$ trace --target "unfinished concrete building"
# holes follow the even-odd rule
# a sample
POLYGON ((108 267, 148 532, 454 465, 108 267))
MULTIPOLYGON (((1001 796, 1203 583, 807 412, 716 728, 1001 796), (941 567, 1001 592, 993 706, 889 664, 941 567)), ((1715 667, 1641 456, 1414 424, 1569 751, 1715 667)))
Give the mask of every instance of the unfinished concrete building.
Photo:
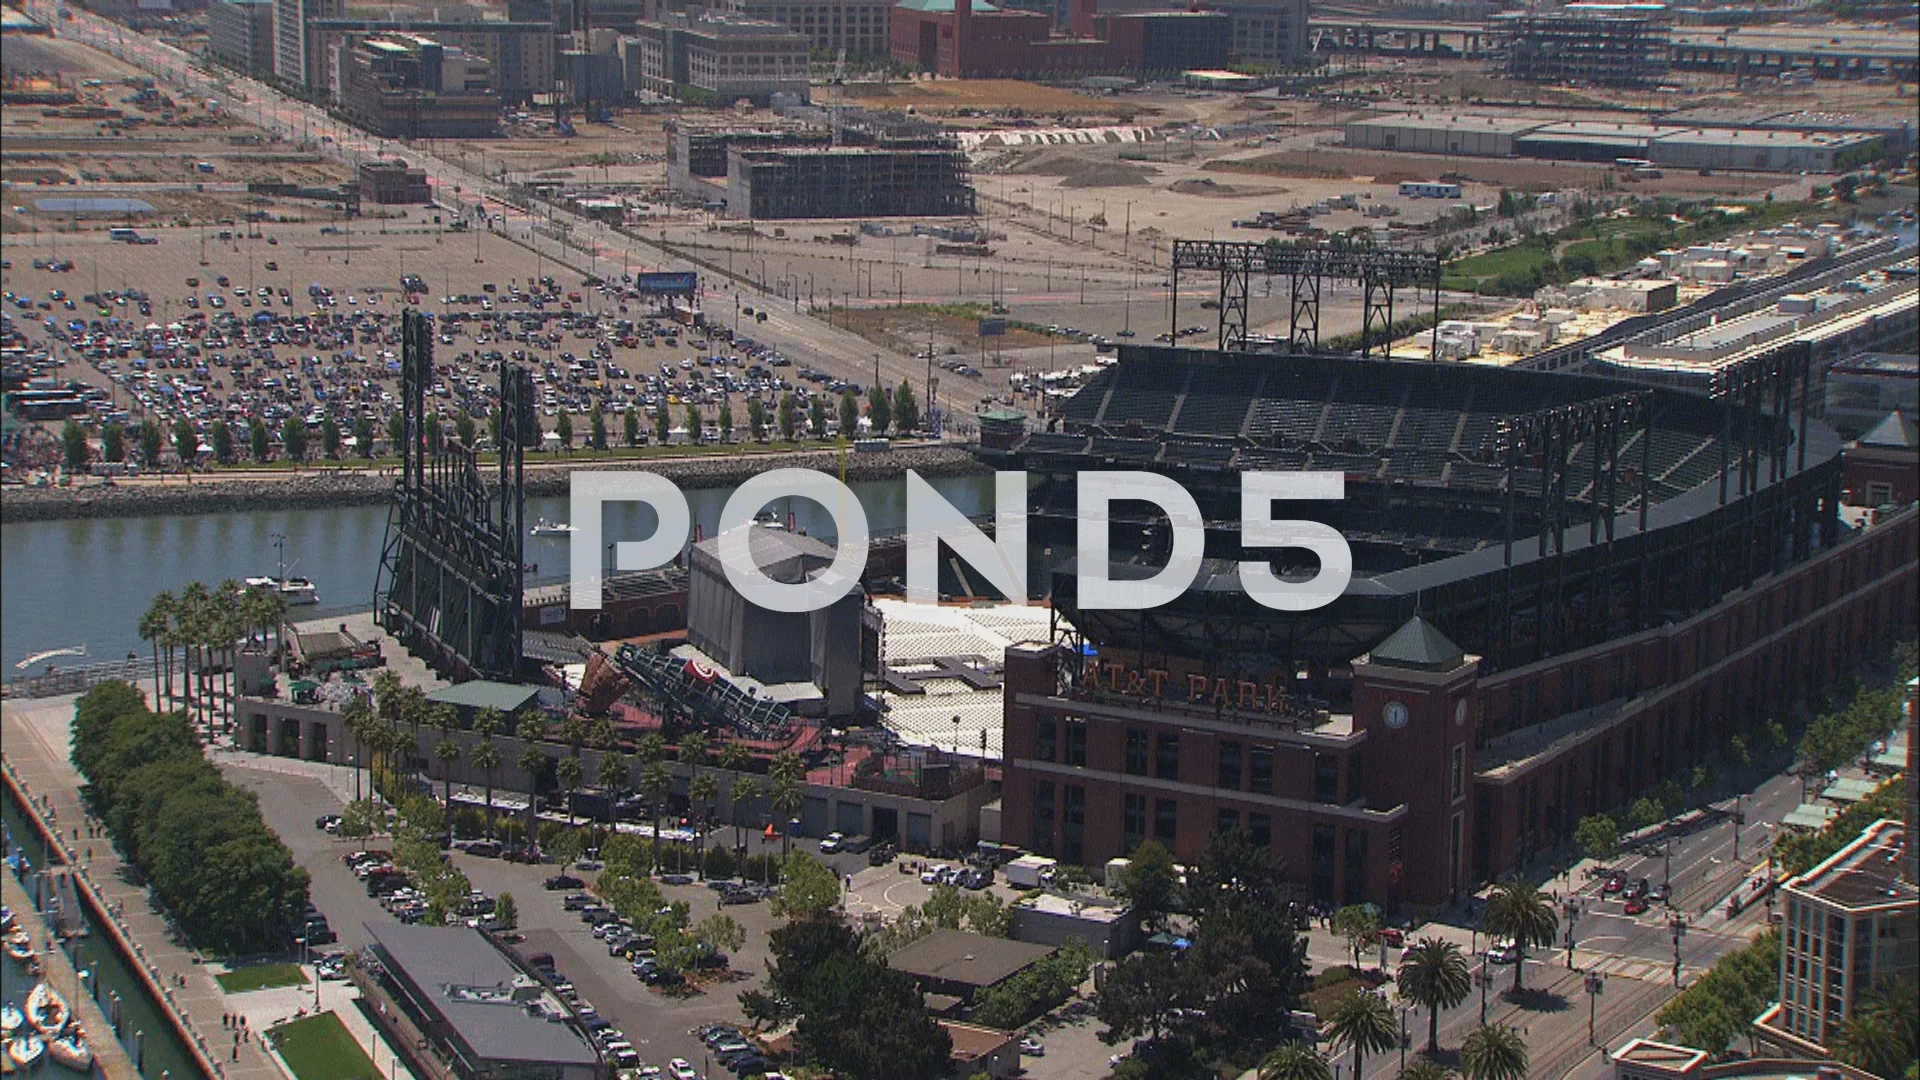
POLYGON ((814 112, 819 123, 771 123, 739 128, 671 122, 668 133, 668 179, 674 191, 737 219, 766 219, 973 215, 977 208, 966 156, 950 136, 925 121, 896 114, 838 109, 814 112))
POLYGON ((1669 71, 1671 22, 1665 5, 1645 3, 1575 3, 1553 11, 1504 12, 1491 16, 1486 24, 1490 35, 1506 53, 1506 75, 1519 80, 1619 87, 1651 86, 1669 71))

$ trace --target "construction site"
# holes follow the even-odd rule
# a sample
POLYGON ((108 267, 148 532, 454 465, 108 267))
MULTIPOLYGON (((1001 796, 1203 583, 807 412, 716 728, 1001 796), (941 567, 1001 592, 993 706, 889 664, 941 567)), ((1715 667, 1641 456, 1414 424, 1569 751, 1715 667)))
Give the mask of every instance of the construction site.
POLYGON ((839 108, 821 117, 742 125, 669 125, 668 176, 674 192, 738 219, 818 219, 973 215, 977 210, 968 157, 954 138, 935 125, 906 116, 839 108))
POLYGON ((1527 82, 1576 83, 1621 88, 1654 85, 1670 68, 1670 24, 1664 4, 1623 4, 1570 4, 1561 10, 1506 12, 1489 17, 1487 26, 1497 42, 1505 42, 1507 77, 1527 82))

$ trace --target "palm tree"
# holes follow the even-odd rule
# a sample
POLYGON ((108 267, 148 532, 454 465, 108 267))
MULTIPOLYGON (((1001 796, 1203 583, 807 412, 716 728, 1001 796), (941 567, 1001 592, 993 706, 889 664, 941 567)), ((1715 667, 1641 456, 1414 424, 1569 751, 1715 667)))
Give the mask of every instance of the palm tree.
POLYGON ((1439 1009, 1452 1007, 1465 1000, 1471 990, 1472 982, 1468 961, 1458 944, 1427 936, 1404 952, 1398 979, 1399 991, 1402 997, 1429 1010, 1429 1038, 1426 1051, 1430 1056, 1438 1052, 1437 1021, 1439 1009))
POLYGON ((580 757, 570 755, 559 760, 556 766, 556 778, 558 787, 566 795, 570 827, 575 816, 575 794, 584 783, 585 777, 584 765, 580 757))
POLYGON ((736 833, 736 849, 744 847, 740 817, 740 808, 744 806, 749 807, 765 793, 760 781, 752 776, 746 776, 737 780, 730 789, 730 798, 736 833))
POLYGON ((451 788, 451 776, 454 766, 462 756, 461 745, 449 734, 443 736, 434 748, 434 755, 441 762, 443 773, 443 802, 446 807, 448 823, 452 821, 451 788))
POLYGON ((607 832, 612 833, 615 808, 620 796, 631 783, 631 763, 627 755, 616 749, 609 749, 602 754, 597 772, 597 781, 607 793, 607 832))
POLYGON ((1891 1077, 1906 1074, 1916 1052, 1916 1042, 1920 1042, 1920 1020, 1915 1008, 1916 985, 1910 976, 1897 982, 1883 984, 1860 1000, 1831 1043, 1835 1057, 1840 1061, 1879 1076, 1891 1077))
POLYGON ((729 741, 723 744, 717 756, 717 763, 720 768, 730 771, 740 771, 744 766, 748 758, 746 749, 736 742, 729 741))
POLYGON ((705 735, 699 732, 691 732, 680 739, 678 746, 679 760, 693 770, 697 770, 705 764, 710 742, 705 735))
POLYGON ((418 769, 421 758, 418 752, 420 727, 430 722, 432 705, 427 699, 424 689, 417 686, 408 686, 400 698, 400 717, 408 726, 410 733, 404 744, 406 757, 404 763, 409 787, 418 769))
POLYGON ((698 872, 704 878, 704 840, 711 820, 713 805, 717 797, 718 787, 714 776, 708 772, 701 772, 692 777, 689 783, 688 794, 690 804, 696 807, 704 806, 704 812, 700 814, 696 831, 696 864, 698 872))
POLYGON ((672 775, 662 760, 649 760, 642 770, 640 785, 649 800, 649 812, 653 829, 653 863, 657 869, 661 864, 660 815, 672 790, 672 775))
POLYGON ((194 580, 182 591, 176 624, 180 629, 181 639, 186 648, 188 667, 187 677, 193 717, 197 724, 205 713, 204 664, 204 649, 208 641, 206 624, 209 593, 204 583, 194 580))
POLYGON ((1464 1041, 1461 1052, 1461 1071, 1466 1080, 1524 1080, 1528 1071, 1530 1059, 1526 1042, 1516 1029, 1506 1025, 1483 1025, 1475 1029, 1464 1041))
POLYGON ((487 829, 489 838, 493 836, 495 820, 492 799, 495 775, 502 764, 502 756, 498 747, 492 742, 490 730, 482 732, 481 741, 474 747, 469 756, 470 767, 481 769, 484 777, 487 829))
POLYGON ((362 798, 361 773, 363 767, 362 752, 366 745, 375 720, 373 705, 364 694, 354 693, 341 709, 342 724, 354 741, 355 802, 362 798))
POLYGON ((1429 1059, 1417 1059, 1400 1072, 1398 1080, 1449 1080, 1454 1074, 1443 1066, 1429 1059))
POLYGON ((801 786, 804 775, 804 769, 797 754, 790 751, 784 751, 774 757, 769 766, 771 806, 780 817, 783 842, 783 857, 790 853, 791 831, 787 824, 804 807, 804 792, 801 786))
MULTIPOLYGON (((156 701, 162 701, 160 647, 166 634, 175 600, 169 592, 161 592, 153 598, 147 610, 141 617, 138 624, 138 633, 141 638, 150 642, 153 652, 155 695, 156 701)), ((169 665, 166 685, 170 688, 171 682, 169 665)), ((169 647, 169 662, 171 658, 171 651, 169 647)))
POLYGON ((1257 1080, 1331 1080, 1332 1073, 1328 1063, 1316 1049, 1306 1043, 1297 1041, 1285 1044, 1268 1055, 1260 1063, 1257 1080))
POLYGON ((591 732, 589 722, 583 717, 576 714, 569 714, 558 724, 558 734, 561 740, 567 743, 571 754, 578 757, 591 732))
POLYGON ((599 717, 592 722, 587 739, 589 745, 603 751, 616 749, 619 743, 617 727, 610 717, 599 717))
POLYGON ((1521 990, 1526 951, 1531 946, 1551 946, 1554 942, 1558 926, 1558 918, 1551 903, 1531 884, 1515 879, 1497 885, 1487 903, 1484 918, 1486 932, 1489 936, 1510 938, 1515 944, 1518 954, 1515 960, 1513 992, 1521 990))
POLYGON ((528 848, 538 848, 537 816, 538 812, 538 789, 541 776, 549 760, 539 744, 545 734, 546 722, 539 714, 529 710, 520 714, 515 733, 523 745, 515 763, 528 777, 528 802, 526 830, 528 848))
POLYGON ((217 620, 219 646, 225 657, 220 674, 222 682, 222 700, 225 705, 225 720, 230 731, 234 715, 233 681, 237 657, 236 642, 244 636, 250 638, 250 627, 245 620, 242 606, 248 591, 235 579, 225 579, 220 583, 217 620))
POLYGON ((1353 1055, 1353 1076, 1362 1076, 1364 1056, 1368 1052, 1383 1053, 1398 1045, 1398 1030, 1390 1007, 1382 996, 1368 991, 1355 991, 1340 999, 1334 1007, 1330 1030, 1334 1042, 1351 1048, 1353 1055))

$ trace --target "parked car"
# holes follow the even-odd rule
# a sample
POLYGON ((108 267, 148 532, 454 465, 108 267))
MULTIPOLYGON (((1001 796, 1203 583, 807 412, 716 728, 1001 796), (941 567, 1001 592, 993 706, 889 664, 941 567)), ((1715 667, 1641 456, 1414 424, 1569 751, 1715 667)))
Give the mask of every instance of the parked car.
POLYGON ((830 833, 820 842, 819 849, 822 854, 831 854, 839 852, 846 839, 842 833, 836 831, 830 833))
POLYGON ((1631 916, 1642 914, 1649 910, 1650 904, 1647 898, 1642 895, 1635 895, 1627 898, 1624 905, 1624 914, 1631 916))
POLYGON ((1520 957, 1520 951, 1516 944, 1508 940, 1500 940, 1491 945, 1486 952, 1486 958, 1489 963, 1498 964, 1505 964, 1517 962, 1520 957))
POLYGON ((1022 1055, 1038 1057, 1045 1054, 1044 1045, 1034 1038, 1028 1037, 1020 1040, 1018 1049, 1022 1055))
POLYGON ((556 874, 545 879, 543 883, 544 888, 550 891, 575 890, 586 887, 583 879, 567 874, 556 874))

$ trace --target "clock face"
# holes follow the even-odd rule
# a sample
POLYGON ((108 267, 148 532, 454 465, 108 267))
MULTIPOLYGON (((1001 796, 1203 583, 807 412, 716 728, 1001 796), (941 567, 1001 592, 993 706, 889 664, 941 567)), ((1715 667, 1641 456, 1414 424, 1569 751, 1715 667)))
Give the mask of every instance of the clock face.
POLYGON ((1454 717, 1454 721, 1457 726, 1464 726, 1468 716, 1468 705, 1465 699, 1462 699, 1456 703, 1454 717))
POLYGON ((1396 701, 1390 701, 1384 706, 1382 714, 1383 720, 1388 728, 1397 730, 1405 727, 1409 719, 1409 713, 1407 708, 1403 703, 1396 701))

